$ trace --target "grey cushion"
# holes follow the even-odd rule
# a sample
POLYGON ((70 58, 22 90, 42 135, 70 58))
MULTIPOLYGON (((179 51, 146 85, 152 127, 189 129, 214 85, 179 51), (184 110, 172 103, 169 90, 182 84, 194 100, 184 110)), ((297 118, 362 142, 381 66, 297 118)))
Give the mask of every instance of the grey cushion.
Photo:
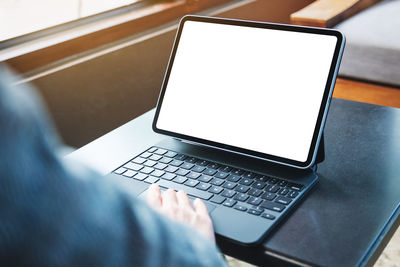
POLYGON ((339 74, 341 76, 359 79, 392 85, 400 87, 400 0, 386 0, 354 16, 335 27, 340 30, 345 34, 347 41, 339 74))

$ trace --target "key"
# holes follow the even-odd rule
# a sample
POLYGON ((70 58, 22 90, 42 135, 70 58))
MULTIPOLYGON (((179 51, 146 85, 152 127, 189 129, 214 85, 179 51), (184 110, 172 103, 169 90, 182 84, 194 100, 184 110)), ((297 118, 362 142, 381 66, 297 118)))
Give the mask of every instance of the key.
POLYGON ((291 199, 286 197, 280 196, 279 197, 275 199, 275 202, 286 205, 291 204, 289 203, 293 200, 291 199))
POLYGON ((228 198, 231 198, 237 193, 233 190, 227 190, 225 189, 222 193, 221 195, 228 198))
POLYGON ((184 184, 191 187, 194 187, 199 184, 199 181, 194 180, 192 179, 188 179, 184 184))
POLYGON ((173 179, 173 183, 174 182, 181 184, 185 182, 186 180, 187 182, 187 178, 182 176, 177 176, 177 177, 173 179))
POLYGON ((145 162, 147 160, 141 157, 138 157, 132 160, 132 162, 139 164, 141 164, 145 162))
POLYGON ((233 198, 236 200, 244 202, 248 199, 249 196, 244 193, 239 193, 233 198))
POLYGON ((114 171, 114 173, 119 174, 123 174, 126 170, 126 169, 121 167, 121 168, 118 169, 114 171))
POLYGON ((227 207, 231 207, 235 205, 235 204, 238 202, 232 199, 228 199, 222 204, 227 207))
POLYGON ((240 211, 246 211, 247 209, 245 206, 238 204, 233 208, 240 211))
POLYGON ((204 190, 204 191, 208 190, 211 186, 210 184, 201 183, 197 186, 196 187, 197 189, 204 190))
POLYGON ((285 208, 285 206, 278 203, 275 203, 270 201, 264 200, 261 204, 260 206, 263 208, 264 208, 275 211, 280 212, 284 210, 285 208))
POLYGON ((135 163, 129 162, 125 164, 124 167, 132 170, 138 171, 142 169, 144 167, 135 163))
POLYGON ((215 186, 213 186, 207 191, 211 193, 217 194, 221 193, 223 190, 223 188, 215 186))
POLYGON ((210 199, 210 201, 215 203, 220 204, 224 202, 226 198, 221 196, 215 195, 210 199))
POLYGON ((121 175, 131 178, 135 175, 137 174, 137 172, 130 170, 128 170, 121 175))

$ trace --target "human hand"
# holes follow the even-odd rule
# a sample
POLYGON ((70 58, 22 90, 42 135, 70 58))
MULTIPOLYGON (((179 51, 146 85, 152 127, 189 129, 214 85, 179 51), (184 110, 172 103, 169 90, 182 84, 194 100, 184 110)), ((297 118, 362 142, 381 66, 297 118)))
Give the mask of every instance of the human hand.
POLYGON ((148 189, 146 199, 148 204, 157 211, 167 216, 173 220, 179 222, 189 225, 197 230, 201 234, 215 244, 214 232, 212 222, 204 202, 199 199, 195 199, 192 206, 191 202, 186 193, 181 190, 176 192, 170 188, 161 195, 160 187, 156 184, 152 184, 148 189))

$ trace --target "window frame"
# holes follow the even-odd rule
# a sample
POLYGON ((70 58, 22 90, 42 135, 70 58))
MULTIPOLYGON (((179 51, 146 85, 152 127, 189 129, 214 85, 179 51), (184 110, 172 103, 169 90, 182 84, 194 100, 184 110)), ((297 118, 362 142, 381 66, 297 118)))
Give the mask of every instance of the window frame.
POLYGON ((231 0, 167 0, 163 1, 150 1, 147 5, 144 1, 84 18, 40 31, 7 40, 0 43, 0 61, 5 63, 20 73, 26 73, 80 53, 94 49, 107 44, 150 29, 175 20, 185 15, 194 13, 226 3, 233 1, 231 0))

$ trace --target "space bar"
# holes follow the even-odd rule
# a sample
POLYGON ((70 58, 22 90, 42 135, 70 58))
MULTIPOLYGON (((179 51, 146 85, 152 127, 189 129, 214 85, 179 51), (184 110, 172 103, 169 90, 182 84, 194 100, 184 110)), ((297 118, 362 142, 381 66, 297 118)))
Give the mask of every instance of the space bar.
POLYGON ((173 189, 177 191, 182 190, 188 194, 189 195, 200 198, 206 200, 210 199, 213 195, 211 193, 203 191, 189 187, 179 184, 161 179, 161 180, 158 181, 157 184, 162 187, 169 188, 173 189))

